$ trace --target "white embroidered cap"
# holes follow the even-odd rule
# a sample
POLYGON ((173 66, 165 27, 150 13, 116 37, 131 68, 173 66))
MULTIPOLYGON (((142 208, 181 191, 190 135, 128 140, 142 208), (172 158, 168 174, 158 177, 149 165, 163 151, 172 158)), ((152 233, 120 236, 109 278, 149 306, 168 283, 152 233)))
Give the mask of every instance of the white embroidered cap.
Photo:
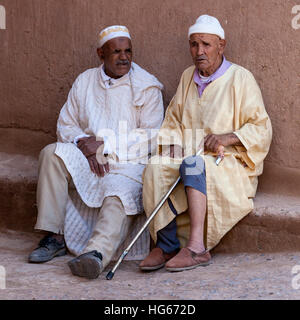
POLYGON ((129 31, 126 26, 114 25, 114 26, 110 26, 102 30, 99 35, 99 46, 101 47, 108 41, 114 38, 121 37, 126 37, 130 39, 131 39, 129 32, 129 31))
POLYGON ((191 34, 198 33, 204 33, 218 35, 221 39, 225 39, 225 32, 217 18, 207 15, 201 15, 196 21, 194 25, 193 25, 189 28, 188 37, 190 39, 191 34))

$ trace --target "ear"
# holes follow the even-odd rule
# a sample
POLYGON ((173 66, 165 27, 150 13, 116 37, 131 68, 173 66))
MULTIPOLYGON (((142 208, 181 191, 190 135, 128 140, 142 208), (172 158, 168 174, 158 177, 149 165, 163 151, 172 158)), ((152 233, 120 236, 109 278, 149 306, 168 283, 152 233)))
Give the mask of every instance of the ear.
POLYGON ((97 48, 97 53, 100 59, 100 60, 104 60, 104 52, 102 48, 97 48))
POLYGON ((222 55, 224 53, 226 45, 226 40, 224 39, 220 39, 219 42, 219 51, 222 55))

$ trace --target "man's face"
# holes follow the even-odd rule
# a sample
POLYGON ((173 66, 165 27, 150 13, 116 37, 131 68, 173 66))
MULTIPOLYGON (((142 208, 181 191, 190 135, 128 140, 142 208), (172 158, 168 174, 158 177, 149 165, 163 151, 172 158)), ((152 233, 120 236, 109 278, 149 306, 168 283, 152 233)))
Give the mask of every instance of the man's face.
POLYGON ((102 48, 98 48, 97 52, 101 60, 103 60, 104 64, 105 73, 109 76, 113 78, 119 78, 128 73, 131 67, 132 57, 132 49, 131 40, 126 37, 120 37, 109 40, 105 43, 102 48))
POLYGON ((216 35, 207 34, 199 33, 195 33, 190 36, 189 45, 190 43, 190 52, 193 59, 195 65, 200 72, 204 76, 208 76, 214 73, 218 68, 222 62, 222 57, 225 49, 226 41, 221 39, 216 35))

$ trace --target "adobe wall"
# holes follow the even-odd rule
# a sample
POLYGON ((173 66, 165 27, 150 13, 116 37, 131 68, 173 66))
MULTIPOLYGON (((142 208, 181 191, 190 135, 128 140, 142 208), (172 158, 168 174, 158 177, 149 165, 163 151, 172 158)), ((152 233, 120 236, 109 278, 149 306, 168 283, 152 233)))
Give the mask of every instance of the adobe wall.
POLYGON ((191 64, 188 48, 187 33, 188 28, 200 14, 211 14, 219 18, 225 30, 228 43, 226 54, 228 59, 247 68, 253 72, 262 90, 267 110, 272 120, 274 135, 272 146, 266 162, 270 165, 283 166, 300 172, 300 117, 299 113, 300 101, 300 30, 294 30, 291 25, 293 7, 300 2, 289 0, 152 0, 126 0, 122 1, 110 0, 0 0, 0 4, 6 8, 7 30, 0 30, 0 103, 1 109, 0 126, 3 130, 0 144, 1 148, 10 148, 9 143, 22 145, 22 137, 26 136, 26 144, 33 135, 31 146, 37 150, 46 143, 55 140, 55 129, 57 116, 77 75, 87 69, 99 65, 95 50, 97 35, 102 28, 112 24, 123 24, 129 27, 133 40, 135 61, 157 76, 165 86, 164 97, 166 106, 175 92, 182 71, 191 64), (10 137, 6 142, 5 133, 10 137))

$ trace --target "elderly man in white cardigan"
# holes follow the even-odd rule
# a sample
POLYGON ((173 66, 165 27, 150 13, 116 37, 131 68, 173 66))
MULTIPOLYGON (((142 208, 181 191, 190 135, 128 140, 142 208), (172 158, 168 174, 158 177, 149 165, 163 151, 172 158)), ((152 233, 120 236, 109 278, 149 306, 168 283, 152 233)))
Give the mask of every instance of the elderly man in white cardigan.
MULTIPOLYGON (((47 236, 41 240, 38 247, 29 255, 29 262, 35 263, 46 262, 57 256, 65 255, 67 248, 72 247, 63 237, 68 232, 65 221, 68 210, 67 206, 70 187, 75 187, 84 207, 100 209, 92 227, 91 236, 81 249, 77 257, 67 263, 74 275, 95 279, 107 265, 126 236, 135 216, 143 212, 142 199, 142 174, 149 155, 155 149, 156 131, 160 128, 163 118, 162 85, 157 79, 132 61, 132 45, 128 29, 123 26, 111 26, 100 32, 97 52, 102 62, 101 67, 90 69, 79 75, 71 89, 67 100, 60 113, 57 125, 58 142, 47 146, 42 150, 39 160, 39 177, 37 193, 38 216, 35 229, 50 232, 47 236)), ((79 233, 78 225, 75 221, 68 225, 74 240, 79 233)))

